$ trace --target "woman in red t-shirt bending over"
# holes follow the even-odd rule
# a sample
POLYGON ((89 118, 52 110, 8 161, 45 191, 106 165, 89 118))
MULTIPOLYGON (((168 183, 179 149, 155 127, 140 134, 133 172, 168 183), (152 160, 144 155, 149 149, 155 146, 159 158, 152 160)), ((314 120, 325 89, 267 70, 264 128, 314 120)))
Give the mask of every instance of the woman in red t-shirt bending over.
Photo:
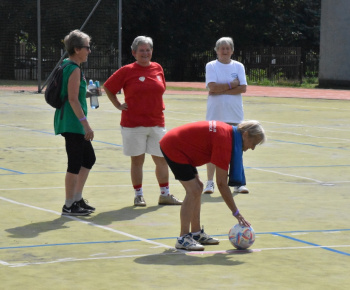
POLYGON ((138 36, 133 42, 131 49, 136 62, 126 65, 119 69, 105 82, 104 87, 106 94, 115 107, 122 111, 121 122, 120 122, 123 141, 123 151, 126 156, 131 156, 131 178, 135 193, 134 206, 147 206, 143 196, 142 182, 143 168, 146 153, 150 154, 156 166, 156 175, 160 188, 160 194, 158 204, 163 205, 181 205, 182 201, 170 194, 169 189, 169 180, 168 167, 159 147, 159 141, 164 135, 166 131, 163 111, 165 108, 163 100, 163 95, 166 87, 163 69, 157 62, 151 62, 153 47, 153 42, 150 37, 138 36), (121 103, 118 99, 116 95, 123 88, 125 99, 125 103, 121 103))
POLYGON ((258 121, 247 121, 240 123, 237 127, 218 121, 202 121, 188 124, 172 129, 164 136, 160 142, 161 149, 166 160, 175 177, 184 187, 186 191, 186 196, 183 202, 180 213, 181 223, 181 228, 180 237, 177 239, 175 247, 179 249, 194 250, 204 250, 203 245, 210 244, 218 244, 219 240, 215 239, 204 232, 200 227, 200 218, 201 196, 203 189, 203 183, 200 181, 196 167, 209 163, 216 165, 216 181, 221 195, 229 208, 240 224, 249 226, 250 224, 240 213, 235 203, 228 184, 228 172, 230 177, 229 180, 230 185, 235 186, 241 184, 245 185, 245 180, 242 161, 242 153, 249 149, 254 150, 256 145, 261 144, 265 141, 265 135, 264 130, 258 121))

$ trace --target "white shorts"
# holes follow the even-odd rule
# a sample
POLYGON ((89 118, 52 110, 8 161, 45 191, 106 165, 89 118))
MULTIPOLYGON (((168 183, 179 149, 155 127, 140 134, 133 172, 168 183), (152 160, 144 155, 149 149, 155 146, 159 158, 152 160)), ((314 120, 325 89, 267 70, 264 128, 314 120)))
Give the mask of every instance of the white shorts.
POLYGON ((138 156, 142 154, 147 153, 154 156, 163 157, 160 147, 159 142, 166 132, 166 129, 163 127, 154 126, 156 127, 134 127, 136 128, 121 127, 121 130, 123 142, 123 151, 124 155, 129 156, 138 156))

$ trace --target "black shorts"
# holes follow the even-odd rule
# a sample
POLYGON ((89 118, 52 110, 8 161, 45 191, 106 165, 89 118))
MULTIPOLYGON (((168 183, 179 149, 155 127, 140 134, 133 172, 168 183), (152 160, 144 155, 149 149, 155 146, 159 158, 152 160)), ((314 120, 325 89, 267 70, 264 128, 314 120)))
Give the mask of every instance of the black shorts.
POLYGON ((68 160, 67 172, 74 174, 79 174, 81 166, 89 169, 91 169, 95 162, 96 158, 91 142, 84 139, 84 135, 75 133, 62 133, 61 135, 65 137, 66 145, 66 149, 68 160))
POLYGON ((198 173, 197 169, 191 165, 189 164, 183 164, 177 163, 168 158, 164 152, 162 151, 164 157, 167 162, 169 167, 173 173, 175 177, 176 180, 184 181, 188 181, 194 179, 198 173))

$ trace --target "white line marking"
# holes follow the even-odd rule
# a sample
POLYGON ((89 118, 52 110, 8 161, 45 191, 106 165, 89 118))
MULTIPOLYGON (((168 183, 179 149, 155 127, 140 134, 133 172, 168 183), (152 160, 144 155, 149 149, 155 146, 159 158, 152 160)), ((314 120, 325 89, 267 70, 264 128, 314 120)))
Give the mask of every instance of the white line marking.
MULTIPOLYGON (((263 182, 249 181, 249 184, 299 184, 297 185, 305 184, 310 185, 308 184, 313 184, 318 185, 323 182, 318 181, 314 183, 306 182, 287 182, 289 181, 281 182, 283 181, 275 182, 274 181, 268 182, 263 182)), ((37 188, 0 188, 0 191, 15 191, 34 190, 43 190, 58 189, 62 189, 65 187, 39 187, 37 188)), ((120 185, 103 185, 85 186, 85 188, 100 188, 119 187, 128 187, 131 185, 124 185, 118 184, 120 185)), ((327 182, 322 185, 341 184, 346 183, 350 183, 350 181, 346 180, 347 181, 329 181, 327 182)), ((182 184, 178 183, 173 183, 175 184, 170 184, 170 186, 179 186, 182 184)), ((156 186, 153 184, 145 184, 144 187, 149 186, 156 186)), ((271 171, 274 173, 279 173, 277 172, 271 171)), ((253 168, 251 169, 255 169, 257 168, 253 168)), ((264 169, 259 169, 262 170, 264 169)))
POLYGON ((277 131, 273 131, 269 130, 269 133, 273 133, 282 134, 286 134, 299 136, 303 136, 313 138, 331 139, 343 141, 348 141, 346 142, 350 141, 350 139, 346 139, 338 138, 323 136, 317 136, 305 134, 297 133, 288 132, 282 131, 283 132, 277 131))
POLYGON ((4 261, 0 260, 0 264, 4 266, 10 266, 12 265, 4 261))
MULTIPOLYGON (((169 249, 173 249, 173 247, 153 241, 136 236, 128 233, 113 229, 109 227, 99 225, 92 222, 82 220, 76 217, 70 216, 63 216, 65 217, 82 223, 88 225, 112 232, 138 240, 151 244, 161 247, 169 249)), ((2 197, 0 197, 0 199, 14 204, 20 205, 31 208, 46 212, 53 213, 53 214, 61 216, 61 213, 55 211, 42 208, 30 205, 12 200, 2 197)))
MULTIPOLYGON (((59 259, 51 261, 41 262, 16 263, 8 263, 0 260, 0 264, 11 267, 20 267, 32 265, 37 265, 50 264, 71 262, 75 262, 97 260, 117 259, 126 258, 134 258, 150 256, 180 255, 187 254, 187 255, 198 254, 216 254, 218 253, 230 255, 235 254, 240 254, 240 251, 232 252, 233 248, 229 250, 210 251, 200 252, 193 252, 178 250, 174 251, 174 252, 150 254, 131 255, 111 256, 107 257, 79 258, 69 258, 59 259)), ((252 252, 258 252, 276 250, 291 250, 308 249, 331 248, 344 248, 350 247, 350 245, 332 245, 330 246, 315 246, 293 247, 266 248, 256 249, 251 249, 252 252)))
POLYGON ((285 123, 273 122, 260 120, 260 123, 267 123, 272 124, 283 125, 295 127, 312 128, 326 129, 327 130, 333 131, 337 130, 338 131, 344 131, 348 132, 350 130, 346 128, 342 129, 343 128, 328 127, 314 126, 302 124, 297 124, 285 123))
MULTIPOLYGON (((47 187, 29 188, 0 188, 0 191, 5 191, 9 190, 10 191, 16 191, 16 190, 20 191, 27 190, 42 190, 57 189, 61 189, 65 188, 64 186, 60 186, 58 187, 47 187)), ((117 185, 100 185, 86 186, 83 188, 100 188, 119 187, 130 187, 130 184, 121 185, 123 184, 119 184, 117 185)), ((146 187, 151 186, 155 186, 155 184, 144 184, 141 186, 146 187)), ((179 186, 182 184, 178 183, 173 183, 175 184, 170 184, 170 186, 179 186)))
POLYGON ((283 173, 271 170, 262 169, 258 168, 251 167, 251 169, 259 170, 261 171, 273 173, 280 175, 292 177, 303 179, 314 181, 318 183, 325 183, 322 181, 314 179, 301 176, 294 175, 288 174, 283 173))

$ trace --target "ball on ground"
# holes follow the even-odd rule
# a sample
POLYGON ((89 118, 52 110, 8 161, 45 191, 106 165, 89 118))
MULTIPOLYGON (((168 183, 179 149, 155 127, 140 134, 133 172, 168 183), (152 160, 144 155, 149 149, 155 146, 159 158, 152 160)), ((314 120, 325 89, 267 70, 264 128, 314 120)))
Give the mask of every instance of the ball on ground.
POLYGON ((233 246, 237 249, 241 250, 249 248, 254 242, 255 240, 255 234, 254 230, 251 226, 249 227, 244 226, 239 224, 235 224, 230 230, 228 236, 229 240, 233 246))

